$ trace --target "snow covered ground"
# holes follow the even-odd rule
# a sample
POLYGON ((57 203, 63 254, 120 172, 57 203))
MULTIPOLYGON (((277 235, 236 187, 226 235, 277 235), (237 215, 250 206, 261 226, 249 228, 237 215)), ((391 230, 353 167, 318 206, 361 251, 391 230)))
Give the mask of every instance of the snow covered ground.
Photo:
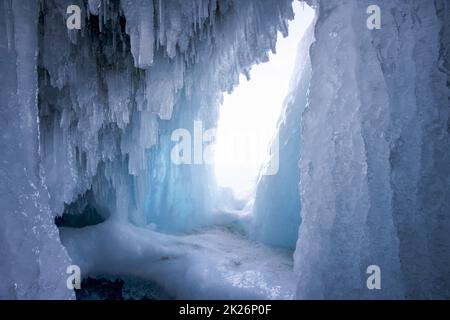
POLYGON ((75 264, 80 266, 83 277, 106 274, 126 277, 131 276, 152 280, 177 299, 292 299, 295 293, 296 282, 294 279, 292 251, 276 249, 248 240, 234 225, 226 225, 210 228, 186 235, 168 235, 132 225, 108 221, 101 224, 78 229, 68 228, 61 228, 61 238, 75 264))

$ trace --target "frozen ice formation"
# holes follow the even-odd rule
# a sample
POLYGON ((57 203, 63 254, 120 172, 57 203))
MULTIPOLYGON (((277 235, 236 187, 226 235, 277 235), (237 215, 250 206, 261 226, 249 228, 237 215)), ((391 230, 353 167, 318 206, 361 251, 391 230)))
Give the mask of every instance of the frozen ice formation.
POLYGON ((448 1, 377 1, 382 13, 382 26, 380 30, 368 30, 365 26, 367 18, 366 9, 373 1, 317 1, 319 13, 315 33, 316 41, 311 49, 312 75, 307 107, 303 114, 300 161, 301 224, 295 255, 295 267, 299 277, 297 298, 450 298, 450 151, 449 86, 449 41, 450 5, 448 1), (382 290, 366 290, 366 270, 369 265, 378 265, 382 270, 382 290))
POLYGON ((274 246, 295 249, 301 218, 299 213, 301 208, 299 189, 300 170, 298 164, 301 147, 301 117, 307 102, 307 94, 311 77, 311 64, 309 54, 309 48, 314 39, 314 28, 312 24, 305 33, 298 49, 296 61, 297 66, 292 78, 290 92, 286 98, 284 107, 278 125, 279 161, 280 165, 277 175, 261 175, 257 185, 257 189, 252 210, 253 218, 249 227, 249 233, 252 238, 274 246))
POLYGON ((0 298, 74 299, 73 291, 66 289, 66 267, 74 262, 91 272, 123 272, 146 277, 161 275, 167 286, 181 297, 336 298, 450 298, 450 122, 449 118, 450 32, 450 5, 447 0, 376 1, 382 12, 382 28, 374 31, 366 28, 368 0, 308 0, 317 12, 316 24, 300 49, 298 65, 279 125, 280 147, 280 170, 277 176, 260 178, 249 222, 230 214, 229 220, 245 229, 251 239, 294 250, 294 274, 286 266, 286 256, 220 231, 206 231, 192 235, 179 235, 226 219, 213 214, 218 192, 210 166, 176 166, 170 163, 171 133, 176 128, 192 129, 195 120, 202 120, 206 127, 215 127, 223 92, 232 91, 242 73, 247 75, 252 65, 267 61, 269 50, 274 50, 278 31, 287 36, 287 23, 293 17, 292 0, 32 0, 22 1, 0 0, 0 122, 1 126, 0 209, 0 298), (55 227, 55 216, 85 215, 84 224, 94 224, 88 217, 104 223, 79 229, 55 227), (68 30, 65 23, 67 6, 78 5, 82 10, 82 30, 68 30), (366 286, 368 265, 381 267, 382 290, 369 290, 366 286), (164 271, 167 254, 181 259, 170 268, 177 277, 164 271), (192 283, 192 291, 182 291, 181 282, 192 283), (180 268, 187 266, 190 272, 179 274, 180 268), (128 263, 120 264, 122 253, 128 263))
POLYGON ((213 187, 206 167, 190 168, 172 166, 169 160, 171 146, 170 135, 174 128, 190 128, 196 118, 202 118, 206 125, 213 126, 223 91, 231 90, 236 84, 239 74, 248 70, 252 64, 267 60, 267 51, 274 48, 277 32, 285 32, 287 19, 292 17, 291 1, 248 1, 244 2, 222 1, 103 1, 78 2, 80 6, 89 5, 89 14, 81 31, 69 31, 59 25, 69 1, 43 1, 43 22, 40 26, 39 97, 39 110, 44 170, 50 194, 52 210, 56 213, 62 213, 64 203, 70 203, 88 190, 93 190, 96 206, 116 219, 130 220, 137 224, 155 223, 160 230, 173 231, 200 224, 208 219, 209 203, 203 200, 213 187))
POLYGON ((39 136, 37 106, 37 87, 38 17, 39 9, 37 1, 0 1, 0 9, 2 20, 0 27, 0 102, 1 146, 0 163, 0 298, 30 299, 73 298, 75 293, 66 289, 65 280, 65 267, 71 263, 65 250, 60 243, 58 231, 53 221, 53 214, 50 208, 50 196, 43 177, 40 173, 39 160, 42 154, 39 145, 39 136))
POLYGON ((1 56, 2 84, 2 143, 3 149, 2 160, 1 227, 1 297, 66 298, 74 295, 65 288, 65 267, 71 263, 61 245, 53 219, 64 212, 71 203, 83 211, 88 204, 103 217, 142 226, 150 224, 159 231, 176 232, 207 224, 211 210, 210 194, 215 189, 207 166, 177 167, 170 164, 170 133, 175 128, 191 128, 195 119, 200 118, 209 126, 215 125, 222 92, 232 90, 242 73, 247 73, 253 64, 266 61, 270 50, 274 50, 278 31, 286 35, 287 20, 293 17, 291 1, 169 0, 123 1, 39 0, 19 1, 2 0, 0 4, 2 20, 1 56), (82 10, 82 30, 67 30, 65 22, 68 5, 78 5, 82 10), (60 279, 54 276, 54 269, 63 274, 60 279))

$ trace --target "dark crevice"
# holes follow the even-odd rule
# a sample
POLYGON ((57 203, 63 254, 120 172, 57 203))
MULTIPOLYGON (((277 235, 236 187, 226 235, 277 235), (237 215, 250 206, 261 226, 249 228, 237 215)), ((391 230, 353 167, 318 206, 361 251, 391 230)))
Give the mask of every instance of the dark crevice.
POLYGON ((102 275, 97 277, 88 277, 84 279, 81 284, 81 289, 75 291, 77 300, 172 300, 174 298, 158 285, 151 281, 144 279, 133 277, 127 277, 102 275))
POLYGON ((95 199, 92 191, 90 190, 84 194, 78 197, 77 200, 69 204, 65 204, 64 212, 63 212, 62 216, 57 216, 55 219, 55 223, 58 228, 62 227, 81 228, 86 226, 95 225, 99 224, 105 221, 109 217, 109 213, 107 210, 98 208, 95 203, 95 199))

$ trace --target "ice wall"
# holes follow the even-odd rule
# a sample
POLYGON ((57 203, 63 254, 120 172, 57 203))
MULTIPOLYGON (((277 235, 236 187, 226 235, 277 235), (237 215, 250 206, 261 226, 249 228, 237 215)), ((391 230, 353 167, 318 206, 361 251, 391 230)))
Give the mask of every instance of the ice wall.
POLYGON ((50 197, 40 170, 39 156, 40 154, 37 116, 37 90, 38 16, 38 1, 2 1, 0 3, 0 68, 1 72, 0 83, 0 124, 1 130, 0 149, 0 182, 0 299, 31 299, 72 298, 75 294, 66 288, 66 267, 71 264, 66 252, 60 243, 58 231, 53 222, 53 216, 49 206, 50 197))
POLYGON ((302 148, 300 164, 300 191, 302 207, 302 219, 295 257, 296 269, 299 276, 297 298, 450 298, 450 171, 448 82, 449 68, 449 1, 317 1, 319 15, 315 32, 316 43, 311 47, 312 77, 308 106, 302 116, 302 148), (381 269, 381 290, 368 290, 366 286, 366 267, 377 264, 381 269), (372 3, 381 7, 382 26, 380 30, 368 30, 366 9, 372 3))
POLYGON ((253 217, 249 231, 250 236, 254 239, 273 246, 295 249, 300 223, 300 198, 298 185, 300 177, 299 162, 301 150, 300 142, 301 128, 301 115, 307 103, 307 96, 311 75, 311 64, 309 56, 309 49, 314 37, 313 24, 305 33, 299 45, 296 62, 296 70, 292 76, 290 93, 286 98, 281 117, 278 124, 277 133, 279 152, 275 156, 279 157, 279 171, 274 175, 265 175, 262 170, 257 186, 254 205, 252 209, 253 217))

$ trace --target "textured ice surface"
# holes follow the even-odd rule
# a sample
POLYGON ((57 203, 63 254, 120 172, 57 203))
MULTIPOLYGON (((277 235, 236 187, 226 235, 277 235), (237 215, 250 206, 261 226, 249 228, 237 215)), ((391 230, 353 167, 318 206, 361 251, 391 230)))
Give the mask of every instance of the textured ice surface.
POLYGON ((65 267, 70 264, 70 260, 60 243, 57 229, 53 222, 53 216, 49 207, 49 194, 39 172, 39 138, 37 120, 37 107, 36 94, 37 84, 36 63, 38 48, 37 30, 38 10, 38 1, 0 1, 0 68, 1 72, 0 83, 0 125, 1 129, 0 154, 0 299, 36 299, 67 298, 74 297, 74 293, 65 287, 65 267))
POLYGON ((370 31, 366 27, 366 9, 372 1, 319 1, 319 18, 316 25, 316 41, 311 50, 313 76, 310 89, 309 103, 302 120, 302 146, 300 166, 300 191, 302 207, 302 219, 295 257, 296 270, 299 275, 297 298, 450 298, 450 168, 448 86, 448 41, 449 1, 377 1, 382 13, 382 29, 370 31), (366 268, 371 264, 380 265, 382 274, 382 290, 366 290, 366 268))

